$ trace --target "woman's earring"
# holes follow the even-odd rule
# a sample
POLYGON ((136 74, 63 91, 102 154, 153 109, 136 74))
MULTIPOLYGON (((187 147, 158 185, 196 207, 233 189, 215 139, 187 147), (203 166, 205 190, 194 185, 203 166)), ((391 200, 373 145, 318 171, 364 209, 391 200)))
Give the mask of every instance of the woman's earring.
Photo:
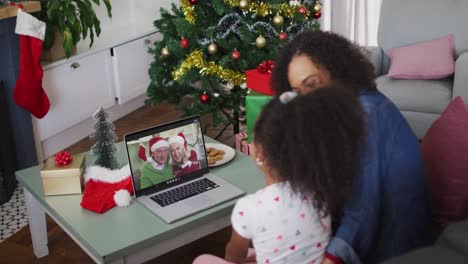
POLYGON ((262 166, 263 165, 263 161, 261 161, 258 157, 256 160, 256 163, 258 166, 262 166))

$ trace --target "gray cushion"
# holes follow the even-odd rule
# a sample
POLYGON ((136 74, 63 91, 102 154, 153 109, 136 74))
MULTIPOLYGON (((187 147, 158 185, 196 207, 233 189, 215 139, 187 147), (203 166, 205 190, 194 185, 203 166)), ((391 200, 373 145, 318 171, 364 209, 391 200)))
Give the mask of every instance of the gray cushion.
MULTIPOLYGON (((434 0, 383 0, 381 8, 378 33, 378 44, 384 52, 390 49, 429 40, 447 35, 453 33, 455 37, 455 51, 457 56, 463 52, 468 51, 468 35, 466 26, 468 25, 468 1, 464 0, 452 0, 448 1, 434 0)), ((388 69, 389 63, 388 57, 384 54, 383 67, 383 72, 386 73, 388 69)))
POLYGON ((396 80, 385 75, 380 77, 376 81, 378 90, 379 90, 397 105, 398 108, 403 111, 408 111, 441 114, 451 100, 452 96, 453 79, 435 80, 396 80))

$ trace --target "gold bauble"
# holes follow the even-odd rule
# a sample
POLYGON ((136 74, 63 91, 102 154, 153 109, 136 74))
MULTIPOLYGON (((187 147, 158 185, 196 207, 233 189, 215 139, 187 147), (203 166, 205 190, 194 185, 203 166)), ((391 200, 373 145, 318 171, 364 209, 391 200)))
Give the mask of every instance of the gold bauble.
POLYGON ((171 54, 170 55, 170 51, 167 47, 163 47, 165 48, 162 48, 161 53, 162 57, 163 57, 165 58, 170 56, 171 54))
POLYGON ((260 36, 256 38, 256 46, 259 48, 263 48, 266 44, 266 39, 262 36, 260 34, 260 36))
POLYGON ((284 21, 283 17, 281 15, 277 15, 273 17, 273 21, 274 25, 278 26, 279 27, 283 25, 284 21))
POLYGON ((239 5, 239 7, 243 10, 247 9, 249 5, 249 4, 248 0, 240 0, 239 5))
POLYGON ((316 1, 313 7, 314 12, 316 13, 321 12, 322 8, 322 4, 318 1, 316 1))
POLYGON ((217 45, 214 43, 210 43, 208 46, 208 51, 210 54, 214 54, 217 53, 218 49, 217 45))

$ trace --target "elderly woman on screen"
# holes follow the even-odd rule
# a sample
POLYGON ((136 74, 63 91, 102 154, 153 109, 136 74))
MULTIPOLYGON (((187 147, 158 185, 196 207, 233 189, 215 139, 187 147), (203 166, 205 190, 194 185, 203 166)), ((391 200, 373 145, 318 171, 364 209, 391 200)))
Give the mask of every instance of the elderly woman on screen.
POLYGON ((187 174, 194 171, 198 170, 200 168, 200 164, 198 161, 197 154, 193 151, 189 151, 187 147, 187 141, 184 134, 181 132, 174 136, 169 138, 169 144, 170 154, 172 159, 173 165, 173 172, 176 177, 187 174))

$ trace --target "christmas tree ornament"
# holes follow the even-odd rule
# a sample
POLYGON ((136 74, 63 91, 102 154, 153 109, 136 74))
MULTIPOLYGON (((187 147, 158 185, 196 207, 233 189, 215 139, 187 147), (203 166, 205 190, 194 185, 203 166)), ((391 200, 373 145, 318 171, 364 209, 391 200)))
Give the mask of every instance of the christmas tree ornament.
POLYGON ((249 5, 249 4, 248 0, 240 0, 239 3, 239 7, 243 10, 244 10, 248 9, 249 5))
POLYGON ((209 44, 207 50, 208 48, 208 52, 211 54, 213 54, 217 53, 218 49, 217 44, 216 44, 212 42, 212 43, 209 44))
POLYGON ((165 58, 169 57, 171 53, 170 54, 170 50, 166 47, 165 47, 161 49, 161 56, 165 58))
POLYGON ((186 38, 182 37, 179 43, 180 47, 184 49, 187 49, 189 46, 189 40, 186 38))
POLYGON ((283 17, 281 15, 277 15, 273 17, 273 23, 274 25, 279 27, 283 25, 284 21, 283 17))
POLYGON ((303 15, 305 15, 307 12, 307 8, 304 6, 300 6, 298 10, 299 13, 303 15))
POLYGON ((216 98, 217 98, 221 95, 219 93, 215 93, 212 95, 216 98))
POLYGON ((288 36, 287 35, 284 31, 281 31, 279 35, 279 39, 284 41, 285 40, 286 40, 288 36))
POLYGON ((19 64, 19 74, 14 88, 13 95, 14 100, 17 105, 25 109, 38 118, 42 118, 48 113, 50 106, 50 101, 45 91, 42 86, 43 71, 40 59, 43 47, 43 42, 45 35, 46 24, 29 14, 18 8, 15 33, 19 35, 19 49, 20 53, 19 64))
POLYGON ((191 5, 196 5, 198 2, 198 0, 188 0, 191 5))
POLYGON ((239 52, 237 49, 234 49, 231 54, 231 58, 234 60, 238 60, 241 56, 240 50, 239 52))
POLYGON ((314 13, 314 17, 315 19, 319 19, 321 17, 322 13, 320 12, 316 12, 318 13, 314 13))
POLYGON ((261 34, 260 36, 256 38, 256 46, 259 48, 264 48, 262 47, 266 46, 266 40, 261 34))
POLYGON ((315 14, 316 13, 321 12, 322 8, 322 4, 318 1, 316 1, 313 6, 313 10, 315 14))
POLYGON ((204 104, 208 103, 210 98, 210 97, 205 91, 204 93, 200 95, 200 102, 204 104))

